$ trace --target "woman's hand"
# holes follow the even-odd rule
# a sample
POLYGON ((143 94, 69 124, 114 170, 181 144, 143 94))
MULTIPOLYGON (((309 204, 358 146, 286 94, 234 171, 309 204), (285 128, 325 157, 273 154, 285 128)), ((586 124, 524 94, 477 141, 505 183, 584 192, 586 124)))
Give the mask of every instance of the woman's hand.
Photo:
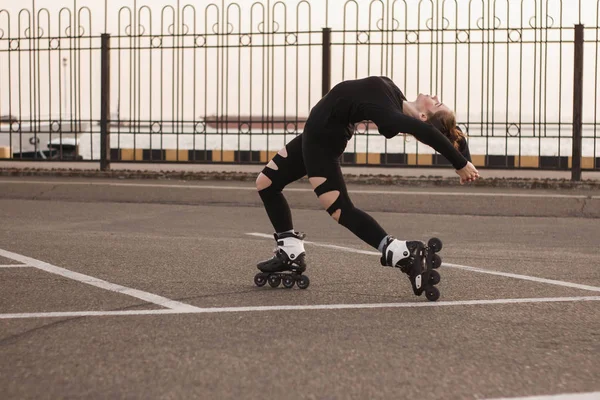
POLYGON ((460 183, 463 184, 467 182, 471 182, 476 180, 481 177, 480 176, 477 170, 474 165, 470 162, 469 162, 461 169, 456 171, 460 178, 460 183))

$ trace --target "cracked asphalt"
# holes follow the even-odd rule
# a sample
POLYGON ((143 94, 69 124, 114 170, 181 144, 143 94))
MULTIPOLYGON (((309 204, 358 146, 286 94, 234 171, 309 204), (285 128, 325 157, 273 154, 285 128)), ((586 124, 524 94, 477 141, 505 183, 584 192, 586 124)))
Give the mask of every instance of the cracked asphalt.
POLYGON ((258 288, 252 283, 256 262, 270 256, 273 240, 247 233, 271 234, 272 230, 258 197, 249 183, 2 178, 0 188, 0 296, 0 392, 5 399, 75 398, 364 399, 481 399, 600 391, 600 308, 599 193, 592 191, 511 190, 471 188, 456 190, 437 188, 421 189, 350 185, 353 202, 373 215, 392 234, 402 238, 425 240, 435 235, 444 241, 440 303, 433 305, 411 293, 407 279, 397 270, 381 267, 372 250, 320 210, 314 195, 306 185, 294 185, 286 192, 297 229, 307 233, 307 253, 311 285, 307 290, 258 288), (140 291, 211 312, 172 312, 153 302, 129 295, 140 291), (98 288, 91 277, 138 291, 98 288), (33 260, 39 267, 19 267, 11 253, 33 260), (276 306, 292 306, 296 309, 276 310, 276 306))

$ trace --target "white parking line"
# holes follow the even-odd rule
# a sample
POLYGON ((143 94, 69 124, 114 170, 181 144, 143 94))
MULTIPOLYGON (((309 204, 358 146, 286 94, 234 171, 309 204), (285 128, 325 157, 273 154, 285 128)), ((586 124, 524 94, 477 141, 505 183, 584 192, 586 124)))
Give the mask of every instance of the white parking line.
POLYGON ((31 267, 30 265, 20 264, 8 264, 6 265, 0 265, 0 268, 24 268, 31 267))
POLYGON ((233 313, 246 312, 291 311, 358 309, 376 309, 411 308, 492 305, 517 304, 547 303, 600 301, 600 296, 584 296, 578 297, 532 298, 453 301, 430 302, 426 301, 399 303, 382 303, 348 304, 300 305, 262 306, 227 307, 194 308, 184 309, 183 308, 163 310, 94 311, 68 312, 25 313, 15 314, 0 314, 0 319, 52 318, 99 316, 118 316, 186 314, 233 313))
POLYGON ((195 310, 198 308, 191 305, 172 300, 161 296, 115 284, 90 276, 71 271, 39 260, 4 250, 0 249, 0 256, 29 265, 38 269, 97 287, 110 291, 119 293, 133 297, 170 309, 180 311, 188 311, 195 310))
MULTIPOLYGON (((345 304, 304 305, 260 306, 240 307, 217 307, 205 308, 197 307, 136 289, 129 288, 55 266, 45 262, 15 253, 0 249, 0 256, 23 263, 29 266, 100 288, 128 295, 169 309, 149 310, 51 312, 33 313, 0 314, 0 319, 47 318, 54 318, 100 316, 162 315, 169 314, 196 314, 242 312, 323 310, 356 309, 412 308, 431 307, 464 306, 539 303, 576 302, 600 301, 600 296, 506 299, 451 301, 429 302, 387 303, 345 304)), ((450 267, 461 268, 472 271, 504 276, 589 290, 600 291, 600 288, 595 287, 520 275, 485 270, 453 264, 444 264, 450 267)), ((317 243, 306 241, 307 244, 361 254, 378 255, 378 252, 360 250, 341 246, 317 243)), ((271 238, 270 234, 250 233, 248 235, 260 237, 271 238)))
POLYGON ((600 292, 600 287, 580 284, 564 281, 555 280, 524 275, 495 271, 448 263, 443 263, 443 266, 475 272, 484 273, 492 275, 500 276, 542 283, 560 286, 567 287, 596 292, 600 292))
MULTIPOLYGON (((365 190, 349 190, 349 193, 356 194, 395 195, 425 195, 429 196, 434 195, 460 196, 477 197, 490 197, 535 198, 555 198, 578 199, 600 199, 600 196, 586 195, 572 195, 548 193, 522 193, 482 192, 432 191, 419 191, 365 190)), ((116 183, 108 182, 95 182, 37 181, 26 181, 0 180, 0 184, 28 184, 51 185, 79 185, 98 186, 121 187, 162 188, 171 188, 202 190, 227 190, 250 191, 256 191, 255 186, 230 186, 208 185, 183 185, 175 184, 171 185, 161 184, 116 183)), ((286 188, 285 191, 290 192, 314 192, 309 188, 286 188)))
POLYGON ((567 394, 551 395, 539 396, 521 397, 507 398, 503 398, 489 399, 492 400, 596 400, 600 399, 600 392, 590 392, 588 393, 577 393, 567 394))
MULTIPOLYGON (((512 278, 548 284, 579 289, 596 292, 600 292, 600 287, 585 285, 569 282, 549 279, 517 274, 502 272, 455 264, 449 263, 443 263, 443 267, 448 267, 481 273, 512 278)), ((342 251, 360 254, 381 256, 380 252, 360 250, 348 247, 305 241, 304 243, 320 247, 336 249, 342 251)), ((260 233, 247 233, 247 235, 264 238, 274 239, 272 235, 260 233)))

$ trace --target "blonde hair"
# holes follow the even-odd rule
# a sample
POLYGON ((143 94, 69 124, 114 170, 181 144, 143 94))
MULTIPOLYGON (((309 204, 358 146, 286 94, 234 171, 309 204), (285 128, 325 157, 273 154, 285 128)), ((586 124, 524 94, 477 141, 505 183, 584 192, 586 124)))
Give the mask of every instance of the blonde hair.
POLYGON ((443 110, 433 113, 429 113, 428 116, 427 122, 431 124, 445 135, 452 143, 456 149, 459 149, 459 142, 465 138, 465 134, 457 127, 456 118, 454 113, 450 111, 443 110))

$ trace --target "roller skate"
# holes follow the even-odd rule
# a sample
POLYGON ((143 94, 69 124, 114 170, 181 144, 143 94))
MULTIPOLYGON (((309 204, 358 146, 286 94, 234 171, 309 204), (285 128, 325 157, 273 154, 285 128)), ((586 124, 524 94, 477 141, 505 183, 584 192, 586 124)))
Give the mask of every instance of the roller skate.
POLYGON ((274 251, 274 256, 270 259, 258 263, 257 267, 261 271, 255 275, 254 282, 256 286, 261 287, 268 283, 272 288, 276 288, 282 283, 285 288, 292 288, 295 284, 301 289, 306 289, 310 283, 308 276, 301 274, 306 270, 305 255, 303 241, 305 234, 297 232, 288 232, 279 234, 275 233, 274 236, 277 243, 277 247, 274 251))
POLYGON ((398 267, 403 272, 408 275, 414 294, 419 296, 425 291, 426 297, 429 301, 435 301, 439 299, 440 294, 439 290, 435 287, 440 281, 440 274, 434 270, 441 266, 442 261, 440 256, 434 253, 439 252, 442 248, 442 243, 440 239, 436 238, 431 238, 426 245, 422 242, 418 241, 409 241, 405 242, 397 240, 390 236, 387 240, 382 252, 381 263, 384 266, 398 267))

